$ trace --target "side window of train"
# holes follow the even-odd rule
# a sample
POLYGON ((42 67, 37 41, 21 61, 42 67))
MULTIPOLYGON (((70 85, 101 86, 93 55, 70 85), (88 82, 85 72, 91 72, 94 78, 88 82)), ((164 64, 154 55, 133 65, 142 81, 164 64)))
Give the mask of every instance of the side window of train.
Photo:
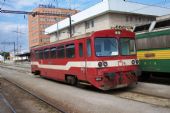
POLYGON ((62 46, 58 46, 57 49, 57 58, 65 58, 65 49, 63 44, 62 46))
POLYGON ((39 53, 39 59, 43 59, 43 50, 40 50, 39 53))
POLYGON ((89 39, 88 38, 86 43, 87 47, 87 56, 90 57, 91 55, 91 40, 89 39))
POLYGON ((83 57, 83 43, 79 43, 79 57, 83 57))
POLYGON ((49 49, 44 49, 44 59, 48 59, 50 55, 49 54, 49 49))
POLYGON ((148 47, 147 38, 142 38, 144 39, 137 39, 136 42, 137 50, 141 50, 149 48, 148 47))
POLYGON ((32 60, 35 60, 35 52, 33 51, 31 51, 30 56, 32 60))
POLYGON ((168 35, 166 38, 166 47, 170 48, 170 39, 168 35))
POLYGON ((39 58, 39 51, 37 51, 39 50, 35 51, 35 59, 38 60, 39 58))
POLYGON ((51 58, 56 58, 57 56, 57 48, 55 47, 53 48, 51 48, 50 51, 51 58))
POLYGON ((69 58, 74 58, 75 56, 75 45, 73 44, 68 44, 70 45, 66 45, 66 57, 69 58))
POLYGON ((137 47, 138 50, 149 49, 154 49, 161 48, 165 48, 169 46, 170 46, 169 44, 168 46, 170 39, 168 42, 168 36, 161 36, 157 37, 151 37, 147 38, 137 39, 137 45, 136 43, 137 47), (161 39, 161 44, 160 42, 161 39))

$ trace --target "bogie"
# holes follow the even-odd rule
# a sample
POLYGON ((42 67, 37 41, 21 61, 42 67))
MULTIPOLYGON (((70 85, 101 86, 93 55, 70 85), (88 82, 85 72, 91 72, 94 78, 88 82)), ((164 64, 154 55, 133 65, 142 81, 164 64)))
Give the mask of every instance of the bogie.
POLYGON ((65 75, 65 79, 66 83, 70 84, 71 85, 77 85, 78 81, 77 77, 73 75, 65 75))

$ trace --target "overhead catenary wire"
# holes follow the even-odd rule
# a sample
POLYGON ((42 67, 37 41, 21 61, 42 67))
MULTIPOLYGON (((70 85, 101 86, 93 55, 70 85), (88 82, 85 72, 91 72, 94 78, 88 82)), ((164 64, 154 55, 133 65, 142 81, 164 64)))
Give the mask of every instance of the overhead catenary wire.
POLYGON ((129 12, 133 12, 132 13, 137 11, 142 10, 149 8, 153 6, 167 9, 170 9, 169 7, 158 6, 163 3, 163 4, 167 3, 170 3, 170 1, 168 2, 166 1, 168 0, 164 0, 160 2, 152 4, 146 4, 132 1, 129 1, 125 0, 125 2, 136 3, 144 5, 146 5, 142 7, 131 11, 129 12))
POLYGON ((83 6, 78 6, 73 9, 77 9, 84 10, 93 5, 101 2, 101 0, 99 0, 95 2, 93 1, 88 1, 80 3, 83 4, 84 8, 81 7, 83 6))

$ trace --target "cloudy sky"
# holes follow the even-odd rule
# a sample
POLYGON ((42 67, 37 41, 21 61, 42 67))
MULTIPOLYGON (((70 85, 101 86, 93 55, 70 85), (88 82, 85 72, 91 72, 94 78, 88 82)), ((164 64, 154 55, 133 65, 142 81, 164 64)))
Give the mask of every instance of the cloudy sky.
MULTIPOLYGON (((21 48, 25 50, 27 49, 28 51, 28 27, 27 22, 28 24, 28 20, 27 16, 21 15, 8 14, 4 14, 0 13, 0 51, 12 51, 13 46, 11 45, 2 45, 1 42, 12 42, 17 40, 17 33, 16 32, 18 27, 20 33, 21 32, 24 34, 20 34, 18 37, 19 37, 19 45, 21 45, 21 48)), ((40 4, 52 4, 55 6, 61 7, 64 8, 68 8, 70 7, 69 3, 71 3, 71 7, 72 9, 83 10, 97 3, 103 1, 101 0, 0 0, 0 8, 6 10, 14 10, 31 11, 35 8, 40 4)), ((132 2, 136 2, 144 4, 155 5, 163 7, 170 8, 170 0, 128 0, 126 1, 132 2)))

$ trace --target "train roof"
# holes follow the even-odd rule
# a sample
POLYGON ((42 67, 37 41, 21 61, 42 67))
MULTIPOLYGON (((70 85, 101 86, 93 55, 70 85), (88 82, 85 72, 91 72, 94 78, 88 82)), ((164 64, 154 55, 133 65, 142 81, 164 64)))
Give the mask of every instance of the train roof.
POLYGON ((119 26, 119 28, 116 28, 109 29, 103 30, 92 32, 91 32, 77 36, 70 38, 59 40, 48 44, 40 45, 32 47, 30 48, 32 49, 42 47, 49 46, 57 43, 61 43, 69 41, 73 41, 74 40, 86 38, 93 35, 100 34, 102 33, 103 35, 105 33, 106 34, 111 31, 114 31, 119 30, 120 32, 120 30, 125 32, 128 33, 133 33, 133 34, 135 33, 131 31, 133 30, 127 28, 126 30, 124 26, 123 25, 121 29, 120 27, 122 26, 119 26))

